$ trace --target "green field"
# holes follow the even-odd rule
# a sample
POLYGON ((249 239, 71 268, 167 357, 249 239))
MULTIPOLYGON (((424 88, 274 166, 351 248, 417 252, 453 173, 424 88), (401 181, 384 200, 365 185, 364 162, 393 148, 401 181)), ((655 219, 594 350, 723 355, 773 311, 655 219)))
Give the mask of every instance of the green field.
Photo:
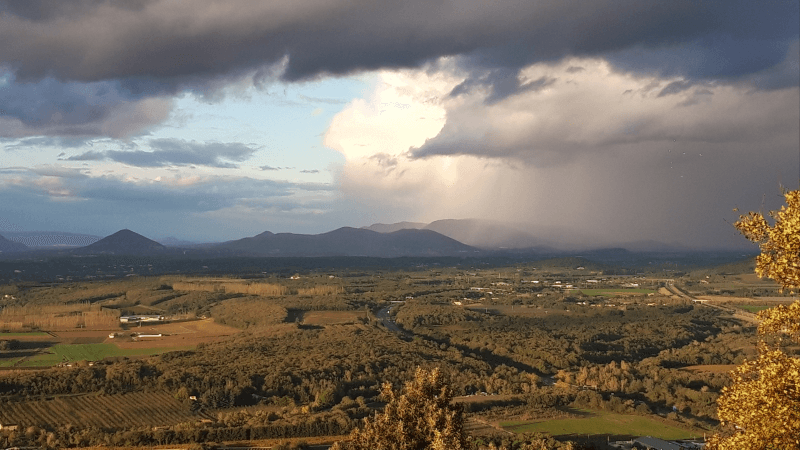
POLYGON ((757 313, 763 310, 768 309, 772 306, 761 305, 741 304, 733 305, 733 306, 748 311, 752 313, 757 313))
POLYGON ((601 296, 612 297, 624 295, 645 295, 657 292, 651 289, 629 288, 618 288, 614 289, 580 289, 581 293, 588 296, 601 296))
POLYGON ((698 436, 697 434, 685 429, 670 425, 656 418, 632 415, 625 415, 602 411, 594 411, 582 410, 581 412, 587 414, 585 417, 537 421, 505 422, 499 423, 503 428, 514 433, 539 432, 544 432, 554 436, 603 434, 608 435, 643 436, 647 435, 663 439, 684 439, 698 436))
POLYGON ((12 367, 18 361, 22 359, 23 358, 17 357, 13 358, 1 358, 0 361, 0 368, 12 367))
MULTIPOLYGON (((108 357, 131 356, 146 356, 180 350, 192 350, 192 346, 165 348, 121 349, 115 345, 102 343, 98 344, 57 344, 50 348, 48 353, 37 354, 20 363, 18 367, 49 367, 63 362, 90 361, 97 361, 108 357)), ((11 367, 18 358, 6 360, 0 360, 0 367, 11 367)))

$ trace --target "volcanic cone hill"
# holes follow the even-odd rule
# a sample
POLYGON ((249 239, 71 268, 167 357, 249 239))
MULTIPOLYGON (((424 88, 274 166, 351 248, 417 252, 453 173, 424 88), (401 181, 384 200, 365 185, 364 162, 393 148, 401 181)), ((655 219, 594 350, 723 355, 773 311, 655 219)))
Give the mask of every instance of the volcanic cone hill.
POLYGON ((75 250, 75 253, 82 254, 104 254, 127 255, 144 255, 161 253, 165 251, 166 247, 158 243, 128 229, 124 229, 102 239, 85 247, 75 250))

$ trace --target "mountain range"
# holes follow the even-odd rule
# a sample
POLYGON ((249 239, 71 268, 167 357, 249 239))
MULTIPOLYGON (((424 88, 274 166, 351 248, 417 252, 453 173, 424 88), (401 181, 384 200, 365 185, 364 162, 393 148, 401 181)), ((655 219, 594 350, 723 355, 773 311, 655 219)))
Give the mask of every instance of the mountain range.
MULTIPOLYGON (((546 241, 537 237, 537 232, 491 220, 464 219, 460 220, 440 220, 426 224, 418 222, 401 222, 390 224, 374 224, 368 227, 356 228, 345 227, 319 234, 274 233, 267 231, 255 236, 221 243, 199 245, 173 238, 161 239, 165 245, 126 229, 101 239, 91 235, 53 232, 49 233, 13 231, 14 241, 0 237, 0 251, 8 254, 34 250, 38 252, 51 251, 72 254, 157 255, 162 254, 210 256, 240 256, 320 257, 324 256, 415 257, 466 256, 516 254, 553 254, 577 251, 600 251, 608 253, 608 249, 591 250, 592 246, 580 243, 587 237, 574 234, 565 229, 546 241), (33 243, 29 248, 18 241, 26 238, 33 243), (83 243, 81 247, 69 249, 83 243)), ((642 242, 618 246, 616 255, 621 250, 640 252, 670 252, 688 250, 655 242, 642 242)))
MULTIPOLYGON (((429 223, 411 222, 401 222, 390 224, 378 223, 362 228, 383 233, 407 229, 418 229, 431 230, 470 246, 484 250, 501 251, 525 250, 546 253, 569 251, 581 251, 598 248, 596 239, 591 236, 572 230, 568 227, 544 228, 521 224, 511 224, 497 221, 481 219, 444 219, 429 223), (541 237, 547 235, 547 240, 541 237)), ((618 247, 637 252, 683 252, 692 250, 682 246, 654 241, 633 241, 614 243, 603 247, 618 247)))
MULTIPOLYGON (((317 234, 272 233, 267 231, 255 236, 222 243, 198 246, 168 247, 127 229, 122 230, 83 247, 71 249, 50 249, 61 254, 85 255, 177 255, 222 256, 297 257, 358 256, 375 257, 410 257, 473 256, 481 253, 478 249, 471 247, 431 230, 403 229, 388 233, 380 233, 365 229, 344 227, 327 233, 317 234)), ((29 251, 26 245, 0 238, 0 251, 8 253, 29 251)), ((47 250, 39 249, 37 254, 47 250)))
POLYGON ((253 237, 220 244, 215 247, 255 256, 359 256, 382 257, 422 256, 460 256, 471 255, 479 251, 453 239, 430 230, 404 229, 387 233, 380 233, 372 230, 344 227, 330 232, 315 235, 265 232, 253 237))
POLYGON ((552 250, 552 245, 538 237, 533 233, 501 222, 477 219, 443 219, 426 224, 415 222, 402 222, 391 224, 383 224, 379 223, 363 228, 383 233, 405 229, 420 229, 431 230, 471 246, 490 250, 505 249, 527 249, 552 250))

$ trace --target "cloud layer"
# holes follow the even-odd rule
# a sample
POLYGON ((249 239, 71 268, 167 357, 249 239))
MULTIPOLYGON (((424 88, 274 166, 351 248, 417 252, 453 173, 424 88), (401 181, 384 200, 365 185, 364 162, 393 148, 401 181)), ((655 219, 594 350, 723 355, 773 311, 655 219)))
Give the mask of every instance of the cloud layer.
POLYGON ((431 221, 436 219, 476 217, 520 222, 534 230, 562 230, 561 240, 610 245, 627 241, 653 239, 709 247, 742 244, 730 227, 733 207, 776 207, 780 183, 790 186, 797 182, 800 111, 800 96, 797 87, 762 92, 745 86, 621 72, 604 60, 593 58, 534 64, 520 69, 516 92, 499 99, 492 99, 492 86, 470 82, 470 75, 454 66, 447 70, 412 70, 384 73, 372 94, 354 101, 334 119, 325 144, 342 152, 347 159, 340 181, 343 190, 366 210, 380 213, 391 204, 395 220, 431 221), (763 204, 762 195, 769 195, 769 204, 763 204))
POLYGON ((250 158, 257 149, 238 143, 210 143, 188 142, 175 139, 155 139, 148 142, 149 146, 153 151, 136 150, 132 151, 117 151, 113 150, 101 151, 91 151, 65 158, 69 161, 101 161, 110 160, 137 167, 160 167, 198 165, 220 168, 234 168, 239 167, 233 162, 241 162, 250 158))
POLYGON ((473 63, 489 67, 521 67, 536 62, 557 60, 565 56, 593 56, 608 52, 640 48, 675 53, 672 59, 657 54, 648 61, 633 54, 618 57, 637 65, 655 67, 691 77, 732 76, 759 71, 782 60, 786 42, 797 35, 797 2, 781 1, 758 4, 745 0, 696 2, 692 1, 658 2, 627 0, 579 2, 502 0, 489 3, 477 0, 449 3, 416 0, 399 3, 304 0, 292 2, 247 2, 204 0, 146 0, 134 2, 81 1, 31 1, 5 2, 0 26, 0 59, 12 67, 22 81, 39 80, 51 76, 60 80, 97 81, 111 79, 130 79, 129 86, 163 91, 178 81, 188 83, 203 77, 227 76, 277 63, 288 56, 284 78, 295 79, 386 67, 412 67, 441 56, 463 54, 473 63))
MULTIPOLYGON (((443 56, 459 56, 459 64, 476 80, 494 86, 489 102, 523 87, 515 83, 518 69, 538 62, 557 61, 565 57, 604 57, 617 68, 699 80, 717 79, 738 80, 779 67, 797 36, 798 3, 789 1, 755 3, 747 0, 654 2, 634 0, 564 1, 553 0, 533 2, 519 0, 442 2, 416 0, 397 3, 335 0, 302 0, 290 2, 262 2, 203 0, 144 0, 131 2, 30 0, 4 2, 0 7, 0 70, 6 68, 5 85, 0 100, 0 136, 75 134, 121 137, 135 135, 164 120, 170 95, 189 90, 214 98, 228 84, 244 81, 259 86, 278 77, 290 81, 380 69, 420 67, 443 56)), ((757 79, 762 87, 779 88, 798 84, 790 69, 757 79)), ((546 78, 525 86, 534 88, 546 78)))

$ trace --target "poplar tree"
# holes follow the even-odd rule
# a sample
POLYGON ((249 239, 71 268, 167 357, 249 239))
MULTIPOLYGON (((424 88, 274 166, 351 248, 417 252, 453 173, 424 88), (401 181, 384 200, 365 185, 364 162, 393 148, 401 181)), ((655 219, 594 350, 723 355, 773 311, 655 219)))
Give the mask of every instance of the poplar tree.
MULTIPOLYGON (((718 416, 725 430, 709 439, 708 448, 712 450, 769 449, 800 449, 800 358, 784 352, 786 342, 800 343, 800 300, 790 305, 783 305, 760 312, 758 358, 744 363, 731 373, 732 384, 724 389, 718 400, 718 416)), ((785 192, 787 205, 769 214, 775 223, 771 226, 762 213, 751 212, 742 216, 734 225, 747 239, 759 243, 761 252, 756 261, 756 275, 775 279, 785 290, 796 291, 800 286, 800 190, 785 192)))
POLYGON ((388 382, 382 386, 382 394, 388 401, 383 413, 366 420, 363 427, 352 432, 347 441, 336 443, 331 450, 461 450, 466 448, 466 436, 462 426, 464 422, 462 408, 452 404, 453 392, 438 368, 428 371, 418 367, 414 379, 406 383, 401 394, 396 393, 388 382))

